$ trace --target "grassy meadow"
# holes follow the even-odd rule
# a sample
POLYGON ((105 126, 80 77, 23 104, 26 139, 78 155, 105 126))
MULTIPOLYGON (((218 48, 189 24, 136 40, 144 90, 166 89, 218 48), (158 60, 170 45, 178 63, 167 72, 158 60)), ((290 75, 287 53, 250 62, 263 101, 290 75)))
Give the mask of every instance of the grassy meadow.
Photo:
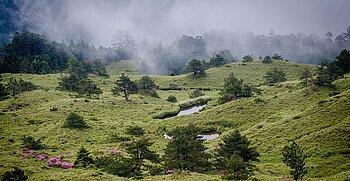
MULTIPOLYGON (((288 167, 282 163, 282 148, 291 140, 295 140, 303 149, 308 156, 307 161, 308 173, 303 180, 318 181, 335 180, 343 181, 350 178, 350 75, 333 82, 337 89, 316 88, 310 87, 305 88, 300 85, 299 77, 305 66, 316 71, 316 66, 283 61, 276 61, 271 64, 264 64, 258 61, 244 63, 238 62, 207 70, 205 77, 195 78, 188 74, 176 76, 162 76, 152 75, 151 77, 160 88, 167 88, 175 85, 182 90, 158 90, 159 98, 155 98, 138 94, 130 95, 130 101, 126 102, 122 96, 112 96, 111 90, 120 74, 124 73, 134 80, 140 79, 137 63, 123 61, 111 65, 107 68, 110 78, 96 77, 90 77, 103 91, 99 98, 91 99, 83 98, 72 92, 55 90, 62 74, 39 75, 25 74, 2 74, 3 82, 7 82, 10 77, 21 78, 34 83, 39 89, 19 94, 16 98, 12 97, 0 102, 0 174, 16 166, 22 168, 30 180, 130 180, 128 179, 108 174, 92 166, 85 169, 70 169, 52 168, 47 166, 47 161, 38 161, 33 159, 23 160, 17 155, 22 143, 21 139, 24 135, 42 139, 42 142, 49 148, 37 152, 47 153, 51 156, 64 155, 66 160, 73 162, 79 148, 83 146, 89 150, 93 156, 110 153, 111 148, 124 150, 123 143, 113 140, 114 135, 124 135, 127 127, 134 125, 145 127, 146 135, 155 143, 151 148, 162 156, 168 140, 163 138, 163 134, 171 131, 174 127, 193 123, 201 128, 203 132, 219 132, 221 136, 205 143, 209 153, 213 153, 219 142, 221 137, 232 130, 237 129, 249 138, 260 153, 260 161, 255 163, 258 167, 255 176, 258 180, 280 180, 288 177, 289 173, 288 167), (258 86, 262 93, 249 98, 241 98, 225 104, 218 104, 219 90, 223 84, 224 80, 232 72, 239 78, 252 85, 258 86), (154 119, 153 116, 163 111, 170 111, 179 108, 179 104, 190 99, 188 93, 194 88, 206 88, 205 95, 211 98, 204 110, 196 114, 164 119, 154 119), (76 112, 84 117, 90 128, 82 130, 67 129, 62 127, 66 117, 71 112, 76 112), (276 66, 286 72, 287 81, 269 86, 263 84, 265 72, 276 66), (170 95, 175 95, 179 103, 171 103, 165 100, 170 95), (50 111, 51 108, 58 108, 58 111, 50 111)), ((204 174, 185 172, 177 172, 173 175, 145 176, 143 180, 222 180, 217 173, 204 174)))

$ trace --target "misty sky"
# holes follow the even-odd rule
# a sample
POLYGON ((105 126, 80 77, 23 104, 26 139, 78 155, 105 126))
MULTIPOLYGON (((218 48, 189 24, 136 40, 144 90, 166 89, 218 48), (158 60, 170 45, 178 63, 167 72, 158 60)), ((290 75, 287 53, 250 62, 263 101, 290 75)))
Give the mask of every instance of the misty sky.
POLYGON ((276 34, 284 34, 301 32, 308 33, 313 33, 323 36, 326 32, 330 31, 335 35, 345 31, 350 24, 350 0, 16 0, 21 3, 22 23, 32 24, 31 30, 39 33, 43 33, 56 40, 63 40, 84 38, 98 45, 109 45, 113 36, 117 30, 128 30, 139 40, 171 40, 183 34, 200 35, 213 29, 220 30, 228 30, 236 32, 252 32, 258 34, 268 34, 272 28, 276 34))

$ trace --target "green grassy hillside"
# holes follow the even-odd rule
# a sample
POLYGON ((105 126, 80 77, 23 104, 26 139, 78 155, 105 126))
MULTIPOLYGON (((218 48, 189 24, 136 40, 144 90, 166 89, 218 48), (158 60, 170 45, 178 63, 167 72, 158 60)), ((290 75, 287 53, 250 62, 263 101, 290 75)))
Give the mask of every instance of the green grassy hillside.
MULTIPOLYGON (((0 119, 1 123, 0 132, 0 174, 16 166, 23 168, 31 180, 126 180, 123 178, 108 174, 93 167, 85 169, 64 169, 47 167, 47 161, 38 161, 33 159, 23 160, 15 153, 21 149, 21 137, 30 135, 36 138, 40 138, 49 148, 41 151, 53 156, 64 155, 67 161, 74 161, 76 153, 80 146, 84 146, 96 156, 102 153, 109 153, 112 148, 124 149, 122 144, 111 139, 116 134, 124 134, 126 127, 133 125, 139 125, 145 128, 147 136, 151 138, 155 143, 152 148, 162 155, 168 140, 164 139, 162 135, 177 126, 193 123, 197 125, 204 131, 212 131, 222 133, 220 137, 205 143, 210 154, 217 147, 221 137, 234 129, 238 129, 249 138, 261 154, 260 161, 256 163, 258 170, 255 176, 260 180, 280 180, 288 177, 288 168, 282 162, 281 149, 291 140, 296 140, 305 151, 308 156, 307 161, 308 173, 304 180, 344 180, 350 177, 350 75, 333 83, 338 90, 304 88, 299 85, 298 77, 305 66, 314 70, 316 66, 295 64, 290 62, 278 61, 271 64, 264 64, 260 62, 242 63, 233 63, 222 67, 209 69, 204 77, 195 80, 191 75, 169 76, 151 76, 160 87, 169 87, 172 82, 184 90, 157 91, 161 98, 155 98, 139 95, 132 95, 129 102, 125 102, 122 97, 113 97, 110 91, 121 71, 131 76, 134 81, 140 78, 137 74, 138 70, 126 62, 108 67, 110 78, 93 77, 92 79, 104 92, 99 99, 78 98, 75 93, 56 90, 60 74, 40 75, 14 74, 2 74, 5 83, 11 77, 21 78, 32 82, 40 87, 38 90, 22 93, 16 98, 11 98, 0 102, 0 119), (191 115, 166 119, 153 119, 152 115, 163 111, 174 110, 179 106, 175 103, 170 103, 165 100, 169 95, 175 95, 179 101, 188 101, 189 88, 201 88, 212 88, 204 93, 213 99, 202 112, 191 115), (222 105, 217 104, 218 90, 223 84, 224 78, 231 73, 249 83, 255 85, 261 85, 262 94, 247 98, 238 99, 222 105), (84 117, 91 128, 79 131, 62 128, 63 122, 70 111, 75 111, 84 117), (262 85, 266 71, 274 67, 279 67, 287 73, 287 82, 269 86, 262 85), (49 110, 54 107, 58 107, 57 113, 49 110)), ((153 176, 145 176, 144 180, 220 180, 220 176, 216 174, 203 174, 182 172, 173 175, 153 176)))

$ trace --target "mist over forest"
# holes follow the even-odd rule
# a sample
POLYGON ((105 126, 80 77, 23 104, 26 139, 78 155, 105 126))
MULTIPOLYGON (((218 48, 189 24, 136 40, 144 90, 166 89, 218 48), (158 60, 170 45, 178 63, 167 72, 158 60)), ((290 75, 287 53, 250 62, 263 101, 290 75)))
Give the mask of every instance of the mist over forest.
POLYGON ((278 54, 288 60, 303 63, 318 64, 325 61, 332 61, 341 50, 350 48, 350 23, 347 19, 350 14, 346 9, 350 4, 348 0, 340 0, 336 2, 311 0, 306 2, 301 0, 293 1, 283 1, 271 0, 267 3, 260 1, 229 1, 225 0, 215 1, 206 0, 202 1, 196 0, 188 2, 167 0, 125 1, 66 0, 59 1, 33 0, 1 0, 0 46, 4 46, 11 42, 15 32, 27 31, 44 35, 47 40, 56 42, 69 53, 86 60, 99 60, 105 64, 121 60, 138 60, 144 74, 181 74, 186 63, 191 59, 208 60, 216 54, 221 54, 229 62, 240 60, 243 56, 248 55, 256 58, 278 54))

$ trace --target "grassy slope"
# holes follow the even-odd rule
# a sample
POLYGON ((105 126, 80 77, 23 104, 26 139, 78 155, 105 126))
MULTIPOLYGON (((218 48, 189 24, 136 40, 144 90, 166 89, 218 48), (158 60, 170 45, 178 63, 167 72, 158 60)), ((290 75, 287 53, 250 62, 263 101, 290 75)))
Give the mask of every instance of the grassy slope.
MULTIPOLYGON (((159 76, 153 76, 157 84, 166 88, 170 83, 175 83, 181 87, 206 87, 217 88, 223 84, 223 78, 232 72, 240 78, 249 83, 257 85, 262 83, 264 73, 270 68, 275 66, 280 67, 287 72, 288 82, 274 86, 261 86, 263 94, 251 98, 239 99, 223 105, 216 105, 215 98, 206 109, 199 114, 162 120, 152 120, 151 115, 160 111, 173 109, 176 105, 165 101, 166 96, 175 95, 180 102, 188 99, 188 90, 178 91, 159 91, 160 99, 137 95, 131 95, 132 102, 126 102, 120 97, 112 97, 110 91, 117 76, 121 72, 131 75, 134 80, 139 78, 131 71, 123 71, 123 69, 134 70, 127 63, 121 62, 124 67, 117 70, 110 67, 111 79, 93 78, 103 90, 104 94, 98 99, 91 99, 87 103, 85 98, 74 98, 74 93, 55 91, 60 75, 3 75, 5 81, 14 76, 29 80, 42 87, 38 90, 21 94, 17 99, 10 99, 0 102, 0 110, 8 110, 0 116, 1 125, 0 132, 0 173, 14 166, 19 166, 24 168, 30 179, 49 178, 54 180, 66 179, 105 180, 125 180, 122 178, 113 176, 92 168, 84 170, 80 169, 68 170, 48 168, 46 162, 31 160, 23 161, 14 153, 19 150, 21 143, 20 138, 24 135, 31 135, 37 138, 43 138, 43 142, 52 148, 43 151, 53 156, 61 154, 65 155, 67 161, 74 161, 76 152, 81 145, 87 147, 93 154, 106 153, 113 148, 124 149, 120 143, 111 142, 109 138, 113 134, 123 132, 127 126, 137 124, 145 127, 148 136, 155 141, 153 148, 161 154, 167 142, 161 135, 176 126, 192 122, 208 130, 217 130, 224 134, 233 129, 238 129, 248 136, 261 153, 260 163, 256 163, 259 169, 256 176, 262 180, 279 180, 288 176, 288 168, 281 162, 281 150, 289 139, 295 139, 308 153, 309 180, 343 180, 350 175, 349 143, 350 121, 349 111, 350 105, 350 76, 334 82, 342 92, 332 97, 328 95, 331 91, 324 89, 317 91, 301 88, 296 80, 303 66, 310 66, 278 61, 271 65, 258 62, 242 64, 236 63, 223 67, 208 70, 206 77, 193 80, 189 75, 182 75, 173 77, 159 76), (70 111, 76 111, 85 117, 88 123, 93 127, 83 131, 77 131, 61 128, 65 118, 70 111), (31 104, 14 112, 8 109, 14 103, 26 103, 31 104), (49 112, 51 107, 59 107, 59 112, 49 112), (9 139, 15 139, 15 144, 9 144, 9 139)), ((185 173, 167 176, 146 177, 147 180, 212 180, 219 179, 219 175, 207 175, 192 173, 185 173)), ((210 153, 216 147, 220 139, 215 139, 206 143, 210 153)), ((216 98, 218 91, 206 91, 206 95, 216 98)), ((115 64, 114 67, 121 67, 120 64, 115 64)))

